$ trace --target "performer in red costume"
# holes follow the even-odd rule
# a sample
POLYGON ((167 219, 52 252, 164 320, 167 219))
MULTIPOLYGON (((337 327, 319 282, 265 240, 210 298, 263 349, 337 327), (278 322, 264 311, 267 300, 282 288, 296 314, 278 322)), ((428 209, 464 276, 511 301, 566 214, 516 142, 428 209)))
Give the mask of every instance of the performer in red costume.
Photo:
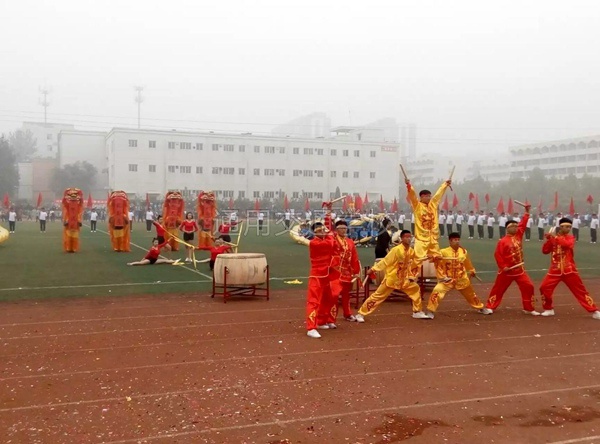
POLYGON ((522 219, 518 224, 513 220, 506 221, 506 235, 498 241, 495 252, 495 257, 499 270, 495 281, 490 293, 485 307, 479 312, 488 315, 493 313, 499 306, 506 291, 512 282, 516 282, 520 290, 522 299, 523 313, 536 316, 541 314, 534 309, 534 286, 524 267, 524 261, 522 245, 522 241, 525 230, 530 214, 530 205, 526 205, 524 215, 522 219))
POLYGON ((152 242, 152 246, 142 260, 134 262, 129 263, 126 265, 133 266, 143 265, 166 264, 164 263, 172 264, 174 261, 170 259, 160 259, 159 257, 161 249, 167 245, 167 241, 159 244, 158 238, 154 238, 152 242))
POLYGON ((128 228, 131 222, 129 219, 129 200, 125 191, 113 191, 109 196, 107 205, 109 216, 109 234, 113 250, 117 252, 130 252, 130 231, 128 228))
POLYGON ((360 271, 360 264, 354 242, 347 237, 348 226, 346 220, 339 220, 335 224, 334 247, 332 265, 332 270, 330 274, 330 283, 333 298, 329 306, 324 307, 324 311, 329 313, 327 324, 330 328, 334 328, 337 315, 337 301, 341 295, 343 315, 345 319, 352 322, 356 321, 355 317, 352 313, 350 307, 350 293, 353 283, 357 278, 360 271))
POLYGON ((194 239, 194 233, 200 230, 196 222, 193 218, 193 214, 190 212, 186 212, 186 219, 180 224, 179 230, 183 232, 183 240, 187 243, 186 248, 187 256, 184 262, 192 262, 194 248, 191 243, 194 239))
POLYGON ((79 242, 80 228, 82 224, 82 218, 84 209, 83 194, 82 190, 75 188, 69 188, 64 191, 62 203, 63 237, 63 250, 70 253, 78 252, 80 244, 79 242))
POLYGON ((574 253, 575 237, 570 234, 572 222, 569 218, 560 218, 559 223, 558 231, 556 235, 552 232, 545 234, 546 240, 542 247, 543 254, 551 254, 551 262, 550 267, 540 286, 544 311, 540 314, 547 317, 556 315, 553 308, 553 292, 559 282, 564 282, 569 289, 583 308, 592 314, 593 319, 600 320, 600 312, 594 303, 582 281, 575 264, 574 257, 574 253))
POLYGON ((332 299, 329 276, 334 246, 333 241, 333 236, 328 235, 323 224, 318 221, 311 226, 315 236, 309 243, 309 253, 311 266, 309 274, 309 278, 307 296, 306 317, 307 335, 312 338, 320 338, 321 336, 317 330, 318 325, 327 325, 328 313, 324 312, 325 305, 332 299))

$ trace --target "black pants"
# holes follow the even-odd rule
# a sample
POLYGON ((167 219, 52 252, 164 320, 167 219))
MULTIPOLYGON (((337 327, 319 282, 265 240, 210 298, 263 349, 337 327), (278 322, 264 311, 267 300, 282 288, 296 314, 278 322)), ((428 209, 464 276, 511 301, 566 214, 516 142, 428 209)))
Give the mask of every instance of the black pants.
POLYGON ((526 240, 530 240, 531 234, 531 229, 530 227, 526 227, 525 232, 525 236, 526 240))
POLYGON ((458 235, 462 235, 462 224, 457 224, 456 229, 456 231, 460 234, 458 235))
POLYGON ((577 242, 579 239, 579 228, 574 228, 572 229, 573 235, 575 238, 577 242))
POLYGON ((483 239, 484 237, 484 227, 483 225, 479 225, 477 226, 478 234, 479 239, 483 239))
POLYGON ((453 225, 447 224, 446 227, 446 231, 447 235, 451 235, 449 234, 452 233, 452 231, 453 225))
POLYGON ((16 223, 15 221, 9 221, 9 231, 13 232, 15 231, 15 227, 16 223))
POLYGON ((151 223, 154 221, 146 219, 146 223, 147 231, 151 231, 152 229, 153 224, 151 223))
POLYGON ((494 227, 492 226, 488 226, 488 239, 493 239, 494 231, 494 227))
POLYGON ((46 230, 46 220, 42 220, 38 221, 40 222, 40 231, 45 232, 46 230))
POLYGON ((97 221, 90 221, 91 231, 96 231, 96 229, 97 221))
POLYGON ((544 239, 544 228, 539 228, 538 226, 538 240, 541 241, 544 239))
POLYGON ((445 226, 444 224, 440 224, 439 227, 440 235, 443 236, 445 235, 445 226))
POLYGON ((286 229, 289 229, 290 225, 290 220, 286 219, 285 218, 284 222, 286 229))
POLYGON ((258 227, 259 231, 262 231, 263 225, 263 220, 258 220, 258 227))
POLYGON ((595 243, 597 239, 597 229, 593 228, 590 230, 591 236, 591 242, 593 242, 595 243))
POLYGON ((499 234, 500 238, 504 237, 506 232, 506 227, 499 226, 499 234))
POLYGON ((468 225, 469 235, 470 238, 473 238, 474 236, 474 226, 472 225, 468 225))

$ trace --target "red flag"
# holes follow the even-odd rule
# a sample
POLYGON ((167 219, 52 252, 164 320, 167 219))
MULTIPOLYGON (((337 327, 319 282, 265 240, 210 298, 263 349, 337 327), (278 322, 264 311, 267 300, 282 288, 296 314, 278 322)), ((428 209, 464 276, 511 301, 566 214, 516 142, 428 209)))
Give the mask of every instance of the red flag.
POLYGON ((475 197, 474 193, 470 192, 469 195, 468 199, 469 201, 469 202, 475 198, 475 197))
POLYGON ((310 209, 310 203, 308 198, 306 198, 305 205, 305 211, 309 211, 310 209))
POLYGON ((149 195, 150 194, 146 193, 146 208, 148 212, 150 209, 150 204, 149 195))
POLYGON ((357 211, 361 211, 363 206, 362 199, 359 194, 355 198, 355 208, 357 211))
POLYGON ((575 209, 573 197, 571 197, 570 202, 569 209, 569 213, 571 216, 575 214, 575 209))
POLYGON ((234 206, 234 201, 232 197, 230 197, 229 202, 229 210, 232 210, 234 206))
POLYGON ((489 205, 489 202, 490 198, 488 193, 486 193, 484 197, 487 205, 488 203, 489 205))
POLYGON ((542 211, 542 197, 540 196, 539 202, 537 208, 538 213, 541 213, 542 211))
POLYGON ((480 208, 479 200, 478 195, 479 194, 475 194, 475 197, 474 208, 476 212, 479 212, 480 208))
POLYGON ((398 212, 398 203, 396 198, 394 198, 391 209, 391 212, 394 213, 398 212))
POLYGON ((39 208, 41 206, 42 202, 42 194, 43 193, 39 192, 37 200, 36 208, 39 208))
POLYGON ((556 191, 554 195, 554 204, 552 209, 550 210, 554 211, 558 210, 558 192, 556 191))
POLYGON ((347 199, 344 199, 342 205, 342 209, 344 212, 347 211, 348 207, 347 199))
POLYGON ((363 203, 363 205, 368 205, 369 203, 368 197, 368 193, 365 193, 365 197, 363 203))
POLYGON ((588 195, 586 200, 591 206, 593 202, 593 200, 594 200, 592 195, 590 195, 592 194, 588 195))
POLYGON ((90 209, 93 207, 93 202, 91 194, 91 192, 88 196, 87 204, 87 208, 90 209))
POLYGON ((255 211, 259 211, 260 210, 260 206, 258 198, 255 201, 254 209, 255 211))
POLYGON ((380 195, 380 197, 379 208, 381 212, 384 212, 385 209, 382 195, 380 195))
POLYGON ((508 205, 508 209, 507 210, 509 214, 510 215, 514 214, 514 206, 513 201, 511 197, 509 197, 508 205))
POLYGON ((442 205, 442 209, 446 211, 448 211, 449 207, 448 197, 446 194, 444 201, 442 205))
POLYGON ((457 207, 459 205, 459 201, 455 192, 454 195, 452 205, 453 208, 457 207))
POLYGON ((498 214, 505 212, 504 205, 503 197, 500 197, 496 210, 498 214))
POLYGON ((285 194, 284 197, 284 210, 289 210, 289 202, 287 196, 287 194, 285 194))
POLYGON ((5 193, 3 200, 3 205, 5 208, 9 208, 10 206, 10 201, 9 194, 7 193, 5 193))

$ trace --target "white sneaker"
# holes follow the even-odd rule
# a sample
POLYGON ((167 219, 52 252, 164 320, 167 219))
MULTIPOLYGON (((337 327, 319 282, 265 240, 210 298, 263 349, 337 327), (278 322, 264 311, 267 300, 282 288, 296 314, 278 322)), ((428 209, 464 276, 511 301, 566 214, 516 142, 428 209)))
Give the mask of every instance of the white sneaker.
POLYGON ((360 314, 356 314, 358 315, 355 315, 355 319, 357 323, 364 323, 365 321, 364 316, 360 314))
POLYGON ((186 258, 185 261, 187 263, 191 263, 192 261, 190 258, 186 258))
POLYGON ((523 313, 527 315, 538 316, 541 314, 539 312, 534 310, 532 311, 522 310, 523 313))
POLYGON ((337 329, 337 325, 334 323, 328 323, 327 325, 329 329, 337 329))
POLYGON ((595 311, 594 313, 593 311, 592 318, 595 319, 600 320, 600 311, 595 311))
POLYGON ((435 315, 434 312, 428 312, 427 315, 430 319, 434 319, 435 315))
POLYGON ((313 338, 321 338, 321 336, 317 330, 316 329, 312 329, 307 331, 307 336, 313 338))
POLYGON ((355 316, 354 315, 350 315, 350 316, 345 318, 346 321, 352 322, 356 322, 357 320, 355 316))
POLYGON ((317 329, 324 330, 330 329, 329 325, 327 324, 322 324, 324 325, 319 325, 318 324, 317 329))
POLYGON ((412 315, 413 318, 418 319, 433 319, 426 314, 422 311, 418 311, 420 312, 414 312, 412 315))
POLYGON ((493 314, 493 310, 488 308, 483 308, 479 310, 478 311, 478 312, 485 315, 489 315, 493 314))
POLYGON ((541 316, 547 317, 556 315, 555 314, 555 311, 552 309, 548 310, 544 310, 541 314, 541 316))

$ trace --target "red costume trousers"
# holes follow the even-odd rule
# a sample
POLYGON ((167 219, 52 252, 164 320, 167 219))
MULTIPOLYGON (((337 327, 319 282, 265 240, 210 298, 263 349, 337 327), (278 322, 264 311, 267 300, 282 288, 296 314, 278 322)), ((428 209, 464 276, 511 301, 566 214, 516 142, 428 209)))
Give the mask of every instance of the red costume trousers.
POLYGON ((350 293, 353 286, 353 282, 347 282, 336 280, 331 283, 332 299, 326 308, 324 306, 324 312, 329 314, 327 318, 327 323, 335 323, 338 312, 338 302, 341 297, 341 305, 344 317, 348 319, 352 314, 350 307, 350 293))
POLYGON ((306 318, 306 322, 307 330, 317 329, 317 325, 322 325, 328 323, 331 307, 335 305, 331 301, 333 300, 329 278, 328 276, 320 278, 314 277, 309 277, 307 295, 306 318), (329 313, 324 310, 329 309, 329 313))
POLYGON ((553 293, 559 282, 564 282, 565 284, 573 294, 582 307, 589 312, 593 312, 598 310, 582 281, 580 275, 577 273, 567 273, 569 274, 555 275, 546 274, 540 286, 540 290, 542 297, 543 309, 548 310, 553 309, 553 293))
POLYGON ((525 273, 518 275, 510 275, 504 272, 498 274, 491 290, 485 307, 494 310, 499 306, 506 291, 512 282, 516 282, 520 290, 521 294, 523 309, 527 311, 533 311, 534 309, 533 301, 534 293, 534 286, 529 276, 525 273))

